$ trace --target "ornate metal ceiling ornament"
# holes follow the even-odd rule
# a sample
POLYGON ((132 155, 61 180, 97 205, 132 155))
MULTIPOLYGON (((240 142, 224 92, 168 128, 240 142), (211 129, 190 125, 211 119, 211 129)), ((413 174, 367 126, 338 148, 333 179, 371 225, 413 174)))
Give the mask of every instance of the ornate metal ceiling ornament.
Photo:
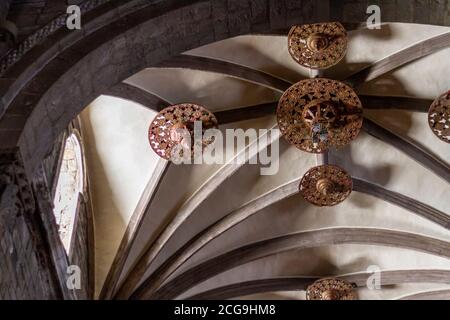
POLYGON ((428 115, 428 119, 429 125, 432 130, 437 137, 446 143, 450 143, 450 90, 448 92, 442 95, 435 100, 432 104, 429 110, 428 115))
POLYGON ((330 278, 324 278, 316 281, 307 288, 306 293, 306 299, 309 300, 357 300, 357 295, 355 290, 355 285, 346 281, 338 279, 330 278))
POLYGON ((277 113, 278 125, 282 134, 287 141, 304 151, 314 153, 322 153, 331 147, 340 147, 344 146, 357 137, 361 129, 363 119, 361 102, 355 92, 347 85, 338 81, 321 78, 303 80, 295 84, 285 91, 278 104, 277 113))
POLYGON ((305 173, 299 184, 299 191, 305 200, 317 206, 334 206, 345 200, 350 194, 352 190, 352 180, 349 174, 339 167, 334 165, 321 165, 312 168, 305 173))
POLYGON ((309 68, 318 69, 326 69, 338 63, 346 55, 348 41, 347 37, 347 33, 344 27, 339 22, 332 22, 328 23, 321 23, 292 26, 288 35, 288 46, 289 52, 294 60, 301 65, 309 68))
POLYGON ((216 117, 210 111, 199 105, 186 103, 172 106, 165 108, 156 115, 150 126, 148 135, 150 144, 153 150, 161 157, 167 160, 172 160, 186 157, 185 150, 190 150, 189 158, 193 156, 195 144, 199 143, 202 150, 215 141, 214 138, 208 139, 203 139, 203 134, 207 129, 218 128, 218 123, 216 117), (202 137, 201 141, 195 141, 194 136, 194 130, 196 121, 201 123, 202 137), (174 148, 179 145, 182 148, 174 148))

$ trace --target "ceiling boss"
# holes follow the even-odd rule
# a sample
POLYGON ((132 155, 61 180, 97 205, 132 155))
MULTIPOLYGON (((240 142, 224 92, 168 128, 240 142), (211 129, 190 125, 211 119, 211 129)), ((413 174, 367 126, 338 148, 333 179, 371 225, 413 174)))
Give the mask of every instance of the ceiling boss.
MULTIPOLYGON (((348 144, 357 137, 362 127, 363 119, 363 112, 362 103, 353 89, 349 86, 339 81, 322 78, 310 78, 298 82, 286 90, 279 101, 277 109, 277 121, 282 135, 289 143, 306 152, 318 154, 325 154, 331 148, 339 148, 348 144)), ((322 70, 333 66, 343 59, 347 51, 348 37, 345 29, 339 22, 330 22, 292 26, 288 36, 288 49, 291 56, 295 61, 304 67, 317 70, 316 74, 320 74, 318 70, 322 70)), ((301 180, 298 190, 305 200, 317 206, 332 206, 340 203, 348 197, 352 190, 352 180, 349 174, 341 168, 327 163, 324 163, 308 170, 301 180)))
POLYGON ((357 286, 344 280, 332 278, 325 278, 316 281, 307 288, 306 293, 306 299, 309 300, 357 300, 357 295, 354 289, 357 286))
POLYGON ((350 194, 352 190, 352 179, 344 170, 334 165, 322 165, 314 167, 307 171, 301 180, 299 187, 299 190, 304 199, 313 204, 319 206, 333 206, 345 200, 350 194))
POLYGON ((446 143, 450 143, 450 90, 440 96, 434 101, 430 107, 428 115, 428 119, 429 125, 434 134, 440 139, 446 143))
POLYGON ((299 25, 292 27, 288 35, 288 46, 289 52, 294 60, 301 65, 308 68, 319 69, 326 69, 338 63, 346 54, 348 41, 347 37, 347 33, 344 27, 339 22, 332 22, 330 23, 322 23, 299 25))
POLYGON ((215 115, 202 106, 196 104, 186 103, 166 107, 158 113, 150 125, 148 135, 150 144, 155 153, 166 160, 173 160, 185 157, 184 152, 190 152, 189 157, 193 156, 196 141, 192 138, 194 135, 195 122, 201 122, 202 137, 200 149, 202 150, 214 142, 212 138, 208 139, 203 138, 203 134, 205 130, 218 127, 218 122, 215 115))
POLYGON ((331 147, 343 147, 356 138, 362 127, 363 118, 361 102, 355 92, 347 85, 338 81, 319 78, 303 80, 295 84, 285 91, 279 102, 277 110, 277 120, 281 133, 286 140, 301 150, 312 153, 323 153, 331 147))

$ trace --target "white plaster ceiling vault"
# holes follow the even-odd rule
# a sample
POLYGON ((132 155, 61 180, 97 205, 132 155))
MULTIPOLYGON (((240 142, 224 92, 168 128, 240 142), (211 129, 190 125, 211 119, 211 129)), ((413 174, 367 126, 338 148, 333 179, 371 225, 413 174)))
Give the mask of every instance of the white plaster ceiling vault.
MULTIPOLYGON (((228 169, 222 165, 169 166, 165 174, 161 174, 164 162, 152 152, 147 139, 148 125, 156 113, 148 107, 110 96, 101 96, 82 112, 82 119, 95 216, 96 292, 99 296, 132 214, 141 210, 140 199, 148 199, 148 185, 155 170, 163 177, 150 204, 118 278, 120 284, 145 247, 149 245, 180 210, 190 213, 186 221, 179 226, 145 272, 144 279, 191 238, 234 210, 276 188, 301 177, 315 162, 314 155, 302 152, 280 138, 280 170, 275 176, 260 176, 258 165, 244 165, 218 184, 192 212, 182 205, 203 186, 216 182, 217 176, 228 169)), ((398 206, 360 192, 353 192, 346 201, 336 207, 320 208, 308 204, 297 194, 268 206, 211 241, 183 264, 169 279, 176 277, 201 262, 250 243, 290 233, 327 228, 356 227, 402 231, 450 241, 448 229, 398 206)), ((377 265, 383 270, 435 269, 450 270, 450 259, 409 249, 367 244, 338 244, 278 253, 240 265, 197 284, 178 297, 189 297, 207 290, 244 281, 279 277, 340 275, 365 271, 371 265, 377 265)), ((450 188, 447 181, 388 143, 361 132, 360 136, 349 146, 333 154, 331 161, 342 166, 354 176, 367 180, 426 204, 447 214, 450 188)), ((225 110, 275 101, 280 97, 280 92, 222 74, 186 69, 146 69, 128 79, 127 83, 159 96, 172 103, 193 102, 204 105, 212 111, 225 110)), ((444 33, 450 32, 450 28, 415 24, 387 24, 380 30, 357 30, 349 32, 349 48, 345 59, 338 65, 325 71, 325 78, 342 79, 371 64, 414 44, 444 33)), ((296 64, 288 54, 286 36, 240 36, 192 50, 188 54, 224 60, 262 71, 292 82, 308 77, 308 70, 296 64)), ((359 94, 417 97, 431 100, 450 88, 450 47, 413 61, 356 88, 359 94)), ((428 126, 426 113, 401 110, 365 110, 366 117, 397 134, 423 147, 447 165, 450 161, 450 147, 433 135, 428 126)), ((357 289, 361 299, 391 299, 434 290, 450 289, 450 278, 442 283, 401 283, 384 287, 380 290, 357 289)), ((277 123, 274 115, 228 124, 220 128, 271 128, 277 123)), ((257 293, 244 298, 304 299, 304 290, 257 293)))

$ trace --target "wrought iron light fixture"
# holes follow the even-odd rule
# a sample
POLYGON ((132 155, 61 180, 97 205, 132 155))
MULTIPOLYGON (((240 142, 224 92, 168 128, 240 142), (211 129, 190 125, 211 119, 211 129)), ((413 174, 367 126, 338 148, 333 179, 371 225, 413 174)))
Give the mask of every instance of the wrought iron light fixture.
MULTIPOLYGON (((205 130, 218 127, 218 123, 216 117, 208 110, 200 105, 188 103, 184 103, 168 107, 160 111, 155 117, 150 125, 148 135, 150 144, 153 150, 162 158, 169 160, 174 156, 183 158, 183 154, 173 154, 175 146, 180 145, 184 148, 179 148, 181 152, 184 150, 190 150, 192 156, 194 153, 194 123, 199 120, 202 124, 202 137, 205 130), (186 136, 188 133, 189 137, 186 136)), ((212 143, 214 139, 204 139, 201 142, 203 149, 212 143)))
POLYGON ((430 107, 428 114, 428 121, 429 125, 433 132, 438 138, 447 143, 450 143, 450 90, 439 97, 434 101, 430 107))
POLYGON ((344 146, 357 137, 361 129, 363 118, 361 101, 351 87, 341 82, 322 78, 303 80, 295 84, 285 91, 278 104, 277 113, 278 125, 282 134, 287 141, 304 151, 314 153, 323 153, 331 147, 340 147, 344 146))
POLYGON ((292 27, 288 35, 288 46, 289 52, 294 60, 301 65, 308 68, 317 69, 326 69, 338 63, 346 54, 348 41, 347 37, 347 33, 344 27, 339 22, 332 22, 330 23, 322 23, 299 25, 292 27))
POLYGON ((330 278, 325 278, 316 281, 307 288, 306 293, 306 299, 309 300, 357 300, 357 295, 355 289, 355 285, 346 281, 340 279, 330 278))
POLYGON ((300 194, 304 197, 305 200, 317 206, 334 206, 345 200, 350 194, 352 190, 352 180, 349 174, 339 167, 334 165, 323 165, 314 167, 307 171, 300 182, 299 187, 300 194))

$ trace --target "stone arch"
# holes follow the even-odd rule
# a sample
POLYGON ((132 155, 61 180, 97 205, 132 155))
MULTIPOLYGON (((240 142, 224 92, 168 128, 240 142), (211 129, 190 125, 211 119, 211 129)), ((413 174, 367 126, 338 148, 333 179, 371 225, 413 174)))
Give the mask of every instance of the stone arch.
MULTIPOLYGON (((67 30, 60 30, 23 56, 21 60, 6 72, 1 86, 3 116, 0 122, 0 141, 3 148, 18 147, 23 155, 26 171, 31 175, 50 148, 53 140, 86 105, 113 85, 118 83, 142 69, 156 64, 166 58, 205 44, 239 35, 253 33, 264 33, 287 28, 292 24, 335 20, 345 23, 361 23, 366 20, 365 1, 346 1, 332 0, 319 2, 311 1, 300 1, 296 2, 263 0, 241 1, 210 0, 182 1, 130 1, 108 1, 87 14, 85 31, 71 33, 67 30), (38 63, 42 64, 37 72, 31 68, 38 63)), ((450 21, 444 14, 437 16, 431 12, 445 12, 448 1, 426 5, 421 1, 415 0, 410 6, 410 10, 397 9, 397 15, 382 18, 384 22, 412 22, 442 25, 450 25, 450 21)))

